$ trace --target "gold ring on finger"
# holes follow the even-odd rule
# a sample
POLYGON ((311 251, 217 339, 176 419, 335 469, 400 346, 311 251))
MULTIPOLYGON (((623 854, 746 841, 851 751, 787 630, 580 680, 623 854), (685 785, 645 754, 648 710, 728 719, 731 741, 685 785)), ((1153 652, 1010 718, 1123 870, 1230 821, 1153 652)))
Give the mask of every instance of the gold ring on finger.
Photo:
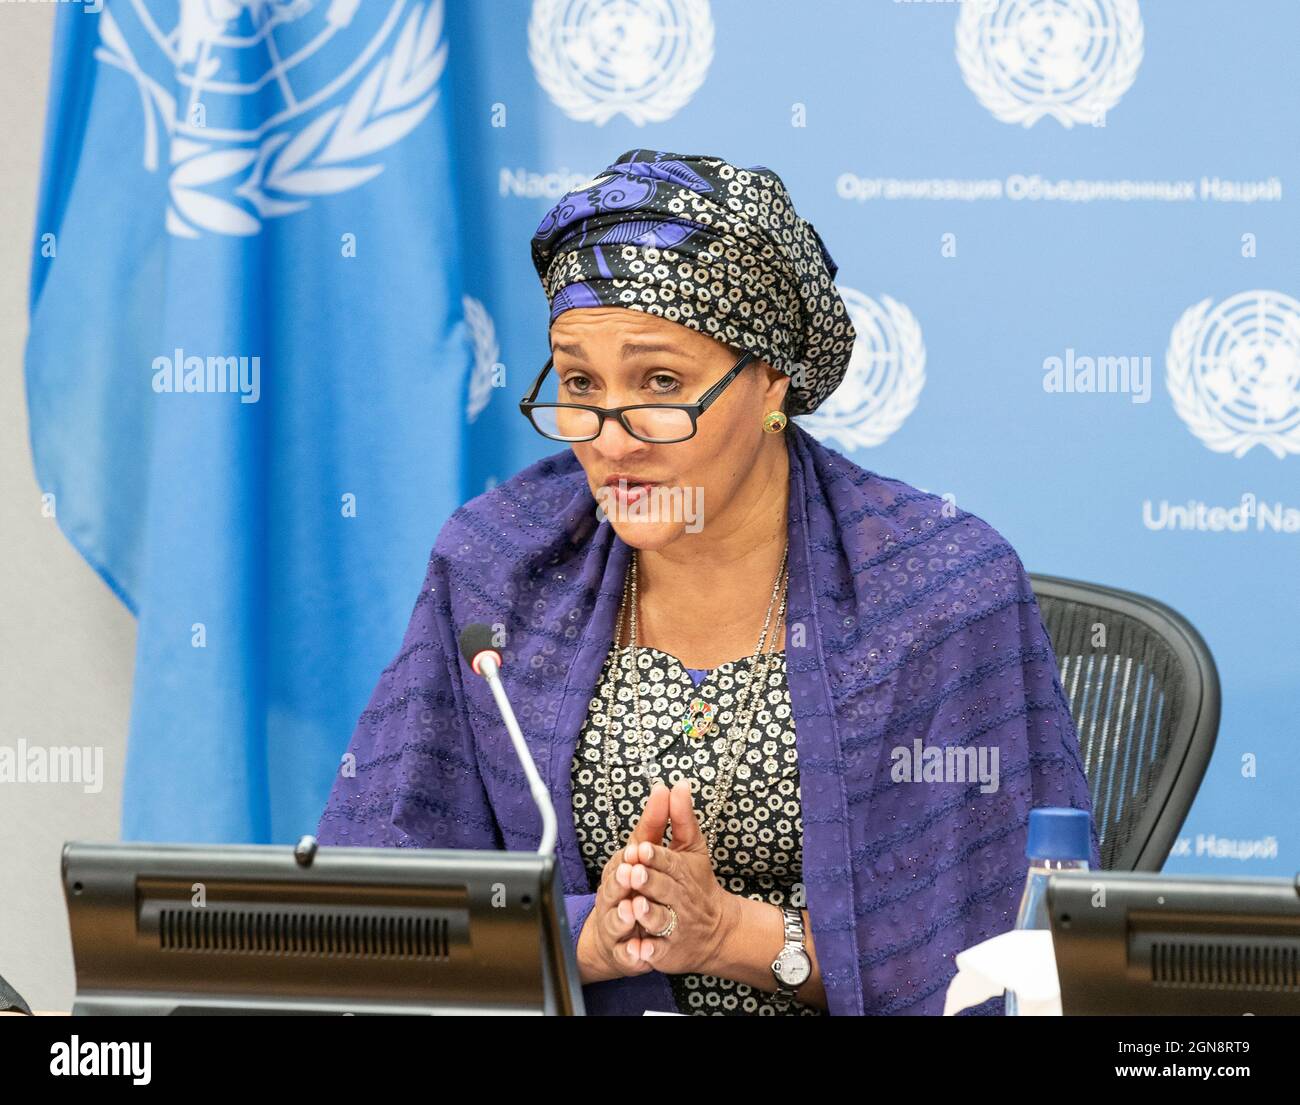
POLYGON ((673 907, 668 906, 669 913, 671 914, 671 919, 668 925, 662 931, 649 934, 656 938, 667 938, 675 929, 678 922, 678 917, 673 907))

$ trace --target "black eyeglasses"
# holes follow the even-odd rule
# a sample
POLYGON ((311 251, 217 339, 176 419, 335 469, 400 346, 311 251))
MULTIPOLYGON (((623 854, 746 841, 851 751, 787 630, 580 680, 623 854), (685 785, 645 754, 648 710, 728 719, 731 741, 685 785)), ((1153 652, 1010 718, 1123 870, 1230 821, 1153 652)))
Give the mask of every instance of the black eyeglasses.
POLYGON ((548 359, 527 397, 519 402, 520 410, 538 432, 547 438, 564 442, 590 441, 599 436, 606 418, 615 417, 626 431, 639 440, 649 443, 676 443, 695 436, 699 416, 714 402, 756 355, 745 351, 727 374, 705 392, 697 402, 689 404, 635 404, 611 409, 585 404, 535 402, 544 378, 553 366, 553 356, 548 359))

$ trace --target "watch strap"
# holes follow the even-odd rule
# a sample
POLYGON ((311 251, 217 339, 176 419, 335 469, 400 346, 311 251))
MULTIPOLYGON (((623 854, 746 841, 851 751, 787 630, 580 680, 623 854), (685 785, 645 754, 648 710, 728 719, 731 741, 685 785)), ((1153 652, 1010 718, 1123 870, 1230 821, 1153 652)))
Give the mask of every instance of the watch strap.
MULTIPOLYGON (((792 907, 782 907, 785 942, 777 958, 788 949, 797 948, 806 954, 803 919, 801 911, 792 907)), ((777 984, 777 996, 787 999, 794 999, 798 988, 787 986, 773 967, 773 974, 777 984)))

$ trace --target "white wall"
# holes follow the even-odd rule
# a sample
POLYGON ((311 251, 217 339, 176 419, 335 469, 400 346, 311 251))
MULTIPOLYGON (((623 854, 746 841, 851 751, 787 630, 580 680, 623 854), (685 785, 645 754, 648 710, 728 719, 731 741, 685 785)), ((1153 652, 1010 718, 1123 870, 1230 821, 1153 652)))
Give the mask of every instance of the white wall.
POLYGON ((0 659, 0 745, 16 749, 20 738, 31 744, 102 746, 106 780, 101 792, 87 795, 79 785, 0 782, 0 973, 37 1009, 68 1010, 75 989, 59 870, 62 843, 70 839, 109 841, 119 837, 121 785, 135 642, 135 620, 66 541, 53 520, 44 517, 30 453, 22 355, 27 331, 27 294, 56 3, 0 4, 0 365, 0 659))

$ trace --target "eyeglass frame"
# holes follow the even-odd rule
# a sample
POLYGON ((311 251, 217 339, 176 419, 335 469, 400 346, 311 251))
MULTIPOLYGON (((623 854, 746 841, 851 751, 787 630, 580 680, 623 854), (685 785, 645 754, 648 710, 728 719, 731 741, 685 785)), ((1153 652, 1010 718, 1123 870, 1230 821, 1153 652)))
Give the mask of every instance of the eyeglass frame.
POLYGON ((616 417, 620 426, 635 439, 650 444, 676 444, 694 437, 698 430, 698 419, 750 362, 758 359, 754 353, 746 351, 742 353, 732 368, 694 403, 652 403, 632 404, 614 408, 605 408, 594 405, 573 403, 538 403, 534 401, 540 391, 543 379, 553 366, 554 356, 550 356, 526 397, 519 402, 520 411, 538 433, 549 440, 569 444, 594 440, 601 435, 606 418, 616 417), (641 436, 632 429, 626 420, 624 412, 644 408, 686 410, 691 420, 691 433, 684 437, 667 441, 652 441, 641 436), (531 412, 540 408, 546 409, 561 408, 581 409, 596 412, 600 418, 596 433, 588 437, 578 438, 557 438, 543 432, 534 421, 531 412))

